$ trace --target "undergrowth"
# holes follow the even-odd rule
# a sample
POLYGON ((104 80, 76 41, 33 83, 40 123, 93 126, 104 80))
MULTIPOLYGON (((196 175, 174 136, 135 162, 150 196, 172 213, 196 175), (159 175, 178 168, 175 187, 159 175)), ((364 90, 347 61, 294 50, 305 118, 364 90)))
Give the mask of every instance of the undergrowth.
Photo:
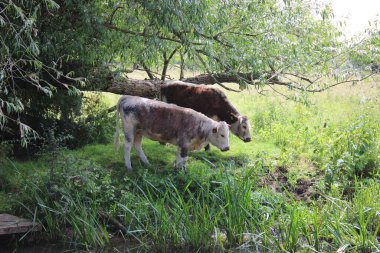
MULTIPOLYGON (((331 92, 319 97, 311 97, 309 104, 298 104, 276 98, 261 97, 246 93, 228 95, 234 105, 251 119, 253 141, 245 144, 231 135, 231 151, 223 153, 214 148, 208 153, 203 151, 190 154, 187 172, 174 171, 175 147, 163 146, 148 140, 144 141, 143 148, 152 165, 145 167, 140 163, 136 154, 132 152, 133 173, 128 173, 124 167, 122 152, 116 154, 111 144, 91 145, 75 151, 53 148, 41 153, 39 160, 28 162, 16 161, 5 156, 0 162, 0 210, 21 214, 27 211, 29 218, 37 217, 49 239, 59 239, 76 246, 90 249, 107 245, 111 235, 122 234, 126 239, 135 241, 145 250, 168 252, 176 250, 203 251, 221 251, 232 248, 247 249, 259 251, 304 252, 380 252, 380 222, 380 159, 378 98, 374 96, 363 102, 355 95, 358 87, 348 88, 352 93, 331 92)), ((365 87, 370 97, 375 91, 365 87)))

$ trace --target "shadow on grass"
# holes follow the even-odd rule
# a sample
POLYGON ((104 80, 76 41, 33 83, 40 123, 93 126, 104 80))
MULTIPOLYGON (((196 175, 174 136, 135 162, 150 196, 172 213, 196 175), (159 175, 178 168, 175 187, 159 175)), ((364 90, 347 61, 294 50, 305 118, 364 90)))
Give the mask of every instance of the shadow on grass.
MULTIPOLYGON (((144 139, 143 149, 151 165, 145 166, 140 160, 133 147, 131 154, 131 160, 134 170, 145 169, 164 172, 167 171, 173 171, 174 169, 176 157, 176 147, 172 145, 162 145, 157 142, 144 139)), ((232 164, 237 167, 246 167, 251 161, 251 160, 248 154, 238 154, 235 152, 222 152, 214 146, 211 151, 206 151, 202 150, 190 152, 188 158, 187 167, 189 168, 197 166, 204 168, 208 168, 213 169, 221 167, 225 164, 232 164)), ((112 169, 120 169, 120 167, 126 170, 124 163, 124 148, 121 148, 116 155, 118 160, 112 163, 107 163, 106 167, 112 169)))

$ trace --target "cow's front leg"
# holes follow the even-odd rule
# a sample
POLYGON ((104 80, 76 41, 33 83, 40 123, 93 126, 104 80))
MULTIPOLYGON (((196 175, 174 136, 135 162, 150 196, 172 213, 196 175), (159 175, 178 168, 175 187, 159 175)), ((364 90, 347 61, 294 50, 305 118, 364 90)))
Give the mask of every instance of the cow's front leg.
POLYGON ((177 153, 176 166, 175 164, 176 169, 180 168, 184 171, 186 171, 186 165, 188 149, 187 148, 183 148, 179 147, 177 149, 177 153))
POLYGON ((124 137, 125 151, 124 157, 125 159, 125 165, 129 172, 133 170, 131 163, 130 154, 132 145, 133 135, 126 132, 124 133, 125 139, 124 137))
POLYGON ((138 155, 141 160, 145 165, 149 165, 150 164, 142 149, 142 140, 143 136, 140 134, 136 134, 134 140, 134 146, 136 149, 138 155))

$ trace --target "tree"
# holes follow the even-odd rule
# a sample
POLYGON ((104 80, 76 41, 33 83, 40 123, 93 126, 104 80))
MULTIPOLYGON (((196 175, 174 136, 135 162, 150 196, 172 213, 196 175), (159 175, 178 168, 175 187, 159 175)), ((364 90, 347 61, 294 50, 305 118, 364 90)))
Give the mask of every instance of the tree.
POLYGON ((43 134, 49 128, 55 128, 55 133, 67 132, 69 128, 72 135, 78 134, 83 136, 83 128, 79 122, 82 103, 82 95, 79 89, 85 88, 94 90, 105 83, 100 74, 98 69, 109 55, 107 29, 102 25, 104 21, 101 14, 106 6, 101 0, 96 4, 92 1, 30 0, 32 1, 0 1, 0 26, 1 30, 0 45, 0 113, 1 140, 15 140, 20 135, 22 144, 26 145, 30 137, 37 137, 36 132, 43 134))
POLYGON ((380 32, 377 27, 378 27, 378 21, 374 21, 369 28, 367 28, 364 34, 359 35, 359 37, 354 39, 360 40, 360 44, 357 45, 356 50, 352 51, 349 55, 351 64, 358 68, 362 68, 366 70, 375 70, 380 62, 380 32))
MULTIPOLYGON (((119 33, 125 34, 126 47, 122 47, 121 54, 128 57, 129 61, 142 63, 152 80, 151 69, 161 67, 162 71, 160 79, 164 81, 168 62, 178 61, 179 56, 184 57, 187 65, 207 73, 202 76, 185 80, 191 82, 201 82, 210 84, 226 82, 237 82, 242 89, 252 85, 262 92, 265 86, 277 91, 276 85, 288 86, 290 92, 319 92, 345 81, 358 79, 355 75, 348 75, 347 53, 355 49, 355 46, 346 46, 336 38, 342 33, 332 24, 332 11, 331 6, 304 0, 286 1, 269 0, 265 1, 183 1, 163 0, 157 1, 144 0, 140 1, 129 1, 117 4, 109 16, 105 26, 119 33), (333 79, 334 83, 326 82, 326 77, 333 79)), ((126 92, 133 80, 124 83, 116 82, 108 90, 126 92)), ((161 82, 149 81, 154 86, 159 86, 161 82)))
MULTIPOLYGON (((19 117, 12 117, 11 114, 18 114, 24 110, 24 104, 18 94, 19 83, 23 81, 24 85, 35 87, 39 91, 48 96, 53 95, 48 83, 40 82, 39 75, 44 69, 49 71, 49 67, 45 65, 38 59, 39 49, 35 39, 37 31, 35 27, 36 16, 41 7, 38 5, 36 6, 31 3, 25 3, 21 6, 11 1, 0 3, 0 25, 1 29, 0 46, 0 125, 3 130, 9 120, 18 125, 23 142, 26 143, 26 138, 32 129, 20 121, 19 117)), ((46 1, 45 4, 49 5, 49 9, 57 8, 56 3, 46 1)))
POLYGON ((357 74, 358 64, 352 66, 352 56, 362 42, 347 44, 338 40, 340 32, 333 24, 331 6, 308 0, 260 0, 254 1, 242 0, 162 0, 94 1, 32 0, 28 1, 1 1, 0 6, 1 47, 0 66, 0 125, 15 135, 15 124, 19 127, 22 138, 31 130, 26 125, 38 128, 37 122, 44 118, 50 126, 50 121, 64 123, 66 129, 77 124, 82 102, 79 90, 106 90, 120 94, 126 93, 150 97, 156 96, 160 86, 168 80, 167 69, 169 65, 179 65, 181 70, 185 68, 199 70, 204 74, 194 77, 184 77, 183 81, 194 83, 218 84, 229 90, 233 89, 223 83, 233 82, 238 83, 240 88, 254 87, 260 92, 270 89, 292 99, 300 98, 296 93, 319 92, 344 82, 359 80, 364 77, 357 74), (118 79, 133 65, 147 72, 150 80, 118 79), (288 89, 277 89, 283 85, 288 89))

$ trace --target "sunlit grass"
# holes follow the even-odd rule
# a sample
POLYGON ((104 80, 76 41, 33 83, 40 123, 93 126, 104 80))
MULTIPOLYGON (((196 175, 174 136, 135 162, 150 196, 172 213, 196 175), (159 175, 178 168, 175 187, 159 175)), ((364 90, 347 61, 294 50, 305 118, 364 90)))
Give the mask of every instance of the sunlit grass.
MULTIPOLYGON (((59 238, 87 247, 108 244, 108 233, 116 233, 120 228, 104 217, 104 213, 116 219, 125 227, 124 236, 137 241, 142 247, 165 251, 176 249, 215 251, 237 247, 259 251, 304 252, 379 252, 380 209, 379 188, 380 173, 379 138, 380 129, 379 86, 376 79, 354 85, 342 85, 323 93, 309 94, 308 103, 296 103, 270 92, 265 96, 259 94, 253 89, 237 93, 224 91, 240 113, 249 117, 252 127, 252 142, 244 143, 234 136, 230 135, 231 151, 223 152, 212 146, 211 152, 200 151, 190 153, 186 172, 174 170, 176 147, 169 145, 165 146, 145 138, 143 142, 143 149, 150 161, 150 166, 143 165, 133 149, 131 157, 134 171, 129 174, 124 166, 123 147, 116 153, 111 139, 108 144, 89 145, 77 150, 48 150, 36 160, 25 162, 8 160, 0 162, 0 210, 24 214, 26 206, 31 217, 35 212, 51 238, 59 238), (67 229, 62 234, 61 228, 67 229)), ((107 107, 115 105, 119 96, 103 92, 103 100, 107 107)), ((141 71, 135 78, 143 78, 141 71)))

